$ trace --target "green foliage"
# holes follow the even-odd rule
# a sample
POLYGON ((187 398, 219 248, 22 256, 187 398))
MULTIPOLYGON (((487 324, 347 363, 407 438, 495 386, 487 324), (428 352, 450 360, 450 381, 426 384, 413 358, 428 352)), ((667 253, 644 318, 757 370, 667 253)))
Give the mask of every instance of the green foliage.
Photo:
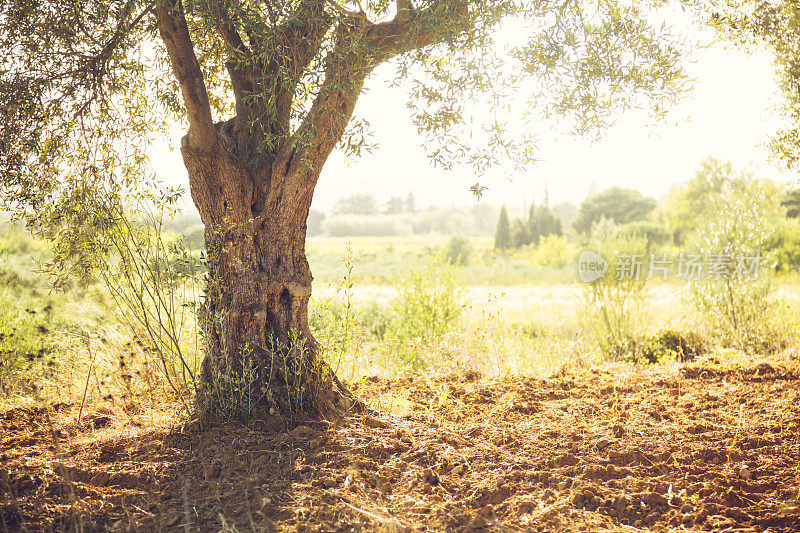
POLYGON ((510 233, 511 245, 515 248, 519 248, 527 245, 531 243, 531 238, 530 229, 527 223, 520 219, 515 219, 512 225, 510 233))
POLYGON ((774 225, 774 231, 765 243, 765 247, 771 254, 774 257, 776 270, 783 273, 796 272, 800 269, 800 220, 796 219, 779 219, 774 225))
POLYGON ((595 132, 613 123, 619 112, 633 107, 646 109, 656 118, 687 89, 681 61, 684 45, 648 10, 660 2, 545 3, 446 0, 415 5, 413 10, 397 9, 398 4, 381 0, 362 2, 363 12, 351 12, 351 3, 325 5, 300 2, 271 2, 268 16, 259 2, 172 2, 166 7, 145 2, 77 2, 65 7, 50 0, 35 3, 4 2, 0 8, 0 47, 11 52, 0 61, 0 119, 7 125, 0 139, 4 200, 20 214, 30 214, 40 223, 91 227, 97 217, 77 211, 81 200, 99 193, 121 196, 147 176, 146 146, 153 134, 166 131, 172 120, 193 122, 193 138, 202 145, 216 132, 234 135, 243 156, 263 151, 269 161, 291 139, 302 158, 312 147, 339 148, 356 155, 369 146, 366 121, 350 118, 349 105, 357 99, 367 75, 379 64, 394 59, 396 82, 411 85, 410 113, 431 158, 446 167, 466 163, 480 170, 506 163, 521 166, 532 160, 532 138, 521 138, 505 122, 535 108, 546 116, 568 117, 578 131, 595 132), (507 44, 508 33, 497 32, 507 22, 531 28, 518 34, 522 38, 507 44), (348 111, 330 108, 340 95, 348 111), (363 23, 371 29, 365 32, 343 31, 363 23), (489 112, 476 117, 469 110, 486 108, 489 112), (49 52, 43 54, 40 43, 47 43, 49 52))
POLYGON ((385 337, 404 369, 410 373, 424 371, 427 365, 427 356, 426 351, 443 338, 453 323, 460 317, 462 312, 461 291, 457 283, 457 273, 456 268, 446 264, 441 258, 435 258, 425 267, 412 270, 401 283, 398 296, 390 302, 391 321, 386 329, 385 337))
POLYGON ((656 202, 651 198, 644 198, 638 191, 617 187, 613 187, 607 190, 587 198, 581 205, 573 222, 573 227, 578 233, 587 235, 597 221, 603 218, 613 220, 617 225, 646 219, 656 206, 656 202))
POLYGON ((378 202, 376 198, 369 194, 355 194, 337 201, 334 206, 333 211, 334 215, 374 215, 378 213, 378 202))
MULTIPOLYGON (((797 30, 798 26, 798 11, 796 2, 789 0, 762 1, 758 0, 721 0, 711 3, 713 16, 711 21, 718 30, 736 43, 746 47, 766 45, 774 54, 779 85, 785 97, 782 102, 782 113, 786 119, 781 122, 786 125, 772 137, 770 144, 773 153, 790 167, 795 166, 800 160, 800 95, 797 90, 797 51, 800 47, 800 34, 797 30)), ((708 8, 707 3, 700 3, 700 17, 707 18, 708 8)))
POLYGON ((206 420, 213 423, 230 420, 238 420, 244 422, 250 422, 254 408, 264 395, 259 386, 260 380, 257 369, 250 363, 247 355, 243 355, 242 359, 246 363, 240 368, 236 368, 220 374, 206 383, 207 388, 204 392, 208 405, 208 409, 205 414, 206 420))
POLYGON ((530 238, 530 243, 538 245, 542 237, 553 235, 559 236, 563 234, 561 222, 553 213, 547 205, 537 207, 533 202, 529 209, 528 222, 530 238))
POLYGON ((392 319, 392 309, 388 306, 379 304, 375 302, 371 302, 363 310, 361 314, 361 323, 366 334, 379 341, 384 341, 391 327, 392 319))
MULTIPOLYGON (((538 245, 541 238, 551 235, 562 235, 561 221, 553 214, 547 206, 542 206, 538 207, 532 203, 528 211, 528 215, 527 219, 515 219, 510 229, 510 243, 511 247, 518 248, 532 244, 538 245)), ((500 223, 498 223, 498 231, 500 231, 500 223)))
POLYGON ((539 266, 557 270, 565 268, 572 260, 575 255, 574 247, 569 244, 564 236, 554 234, 541 237, 538 245, 535 250, 533 258, 534 262, 539 266))
POLYGON ((311 413, 318 413, 321 407, 318 403, 322 387, 331 379, 330 373, 316 357, 311 357, 306 339, 300 332, 292 330, 287 343, 271 338, 266 346, 245 345, 241 347, 235 361, 226 361, 221 365, 211 357, 204 364, 204 372, 214 372, 202 382, 206 409, 204 413, 205 421, 222 422, 233 419, 247 422, 251 420, 255 408, 265 402, 271 406, 269 414, 281 413, 287 415, 289 425, 295 424, 311 413), (265 354, 272 354, 271 364, 261 367, 265 354))
POLYGON ((781 202, 782 207, 786 208, 786 216, 790 218, 800 219, 800 189, 795 189, 786 192, 781 202))
MULTIPOLYGON (((47 362, 47 356, 52 352, 52 344, 48 335, 53 322, 52 307, 41 309, 28 308, 16 309, 9 305, 4 305, 0 310, 0 392, 1 396, 22 395, 28 393, 36 386, 36 382, 41 376, 47 362)), ((0 293, 0 297, 6 296, 0 293)))
POLYGON ((672 188, 660 208, 660 213, 676 244, 685 245, 697 230, 707 222, 718 210, 719 203, 724 200, 724 196, 737 191, 744 194, 749 190, 761 190, 753 195, 766 216, 779 216, 777 201, 779 190, 769 181, 756 179, 751 172, 738 172, 734 170, 732 163, 709 158, 702 162, 693 179, 672 188))
POLYGON ((455 236, 454 235, 448 243, 445 253, 445 260, 451 265, 467 266, 469 264, 472 251, 469 240, 463 237, 455 236))
MULTIPOLYGON (((277 344, 269 347, 269 353, 276 353, 287 354, 282 372, 284 376, 284 383, 278 388, 285 391, 290 423, 295 424, 312 413, 319 413, 321 407, 318 403, 325 385, 331 382, 332 378, 328 369, 321 364, 318 358, 309 356, 309 348, 306 338, 299 332, 294 330, 290 332, 288 345, 277 344)), ((266 394, 274 396, 274 390, 268 389, 266 394)))
POLYGON ((352 301, 354 289, 357 281, 356 270, 356 262, 349 242, 346 246, 346 253, 342 260, 345 271, 343 276, 337 282, 336 293, 334 297, 318 302, 311 306, 309 319, 312 332, 321 344, 322 354, 332 366, 334 371, 338 371, 345 355, 355 349, 357 344, 362 337, 361 316, 355 311, 352 301))
POLYGON ((397 364, 403 371, 411 373, 424 372, 428 364, 428 356, 444 338, 462 313, 461 288, 458 282, 458 269, 447 262, 443 256, 429 256, 423 264, 408 271, 398 283, 398 294, 387 303, 374 302, 357 309, 351 301, 356 280, 351 251, 344 258, 345 274, 337 283, 336 296, 312 303, 310 311, 310 323, 312 331, 321 344, 326 359, 337 370, 345 357, 360 352, 367 340, 375 341, 374 348, 393 364, 397 364))
MULTIPOLYGON (((548 117, 569 118, 576 131, 595 133, 612 124, 620 111, 641 107, 657 118, 685 91, 685 77, 680 62, 684 44, 653 18, 646 4, 610 0, 596 3, 475 0, 330 2, 173 1, 71 2, 0 2, 0 88, 0 202, 54 243, 51 271, 59 273, 62 286, 74 275, 87 285, 96 274, 159 350, 167 379, 194 383, 194 367, 185 359, 184 326, 192 320, 196 300, 177 291, 197 289, 188 278, 193 255, 160 243, 161 231, 126 218, 127 196, 148 187, 147 147, 154 135, 168 131, 172 122, 189 123, 190 133, 183 142, 198 206, 211 218, 252 219, 249 209, 264 200, 297 212, 310 197, 328 156, 335 148, 354 156, 370 149, 368 122, 351 117, 369 74, 391 59, 397 75, 390 83, 408 83, 411 100, 407 106, 431 160, 445 167, 466 163, 481 173, 491 166, 525 167, 532 159, 533 138, 505 125, 507 121, 533 109, 548 117), (242 162, 242 183, 223 187, 215 161, 242 162), (208 196, 229 195, 218 204, 239 212, 211 214, 208 196), (507 43, 508 32, 498 32, 507 23, 525 25, 518 41, 507 43), (476 120, 469 110, 489 111, 476 120), (242 202, 226 202, 243 193, 242 202)), ((357 202, 345 211, 372 214, 376 206, 357 202)))
POLYGON ((635 270, 634 256, 642 256, 647 251, 647 242, 644 238, 619 235, 602 220, 596 223, 588 249, 602 256, 608 264, 608 269, 605 275, 583 286, 587 317, 596 342, 603 354, 616 360, 629 357, 637 342, 644 334, 646 306, 645 293, 646 277, 635 270))
POLYGON ((48 376, 54 367, 53 355, 54 341, 63 325, 62 321, 58 316, 63 310, 63 305, 67 297, 77 302, 79 298, 76 293, 62 294, 46 294, 50 288, 46 283, 31 272, 36 263, 47 256, 48 244, 32 239, 30 235, 16 227, 0 227, 0 400, 34 393, 40 380, 48 376))
POLYGON ((676 360, 680 362, 690 361, 707 352, 708 349, 705 342, 700 335, 694 332, 681 332, 671 329, 666 329, 653 336, 646 336, 636 341, 629 350, 629 358, 632 362, 654 364, 676 360))
POLYGON ((651 221, 639 221, 626 224, 620 227, 617 232, 620 237, 635 237, 644 238, 647 242, 648 253, 655 249, 666 244, 671 240, 672 236, 668 229, 662 225, 651 221))
MULTIPOLYGON (((164 232, 164 214, 153 208, 153 201, 163 209, 168 209, 178 197, 174 195, 159 198, 145 197, 127 209, 117 204, 107 204, 102 207, 108 218, 104 231, 94 237, 105 253, 93 257, 97 278, 116 303, 116 310, 135 336, 146 339, 151 349, 158 355, 163 376, 180 399, 187 413, 191 412, 191 399, 198 389, 197 371, 202 354, 200 329, 197 322, 202 280, 205 275, 205 258, 203 254, 190 251, 182 235, 175 235, 170 239, 164 232)), ((48 268, 57 275, 63 274, 57 263, 48 268)))
POLYGON ((707 222, 698 231, 694 248, 707 259, 718 258, 717 271, 704 273, 703 279, 693 281, 690 286, 689 296, 709 332, 726 345, 749 351, 758 351, 771 348, 763 342, 773 337, 775 303, 772 297, 772 284, 770 267, 775 260, 767 254, 766 246, 773 233, 765 206, 770 203, 763 188, 753 187, 742 189, 735 187, 723 187, 720 200, 707 222))
POLYGON ((503 206, 500 213, 495 236, 494 248, 497 250, 505 250, 511 248, 512 244, 510 229, 510 224, 508 214, 505 206, 503 206))

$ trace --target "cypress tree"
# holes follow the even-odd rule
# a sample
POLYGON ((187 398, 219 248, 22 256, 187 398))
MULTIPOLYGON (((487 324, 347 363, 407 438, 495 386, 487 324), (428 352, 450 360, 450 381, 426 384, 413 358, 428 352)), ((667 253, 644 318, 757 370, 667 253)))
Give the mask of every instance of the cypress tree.
POLYGON ((500 213, 495 236, 495 249, 504 250, 511 247, 510 230, 510 225, 506 207, 503 206, 500 213))

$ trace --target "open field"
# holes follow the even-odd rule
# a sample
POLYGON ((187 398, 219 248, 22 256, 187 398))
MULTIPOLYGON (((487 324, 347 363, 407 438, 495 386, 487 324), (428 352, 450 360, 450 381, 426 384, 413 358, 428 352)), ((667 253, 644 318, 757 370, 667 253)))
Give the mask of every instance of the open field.
MULTIPOLYGON (((674 351, 653 364, 610 357, 598 347, 594 309, 570 262, 559 270, 535 265, 528 253, 496 254, 475 240, 470 263, 456 268, 435 260, 446 238, 314 239, 308 247, 316 276, 311 307, 312 326, 330 364, 362 404, 341 418, 284 426, 256 408, 247 422, 235 421, 202 427, 188 416, 180 401, 192 402, 190 391, 171 387, 164 376, 180 377, 175 361, 162 361, 99 285, 53 292, 32 273, 32 258, 47 253, 42 244, 18 242, 6 259, 2 295, 12 306, 2 314, 4 353, 22 354, 24 378, 0 409, 0 531, 638 531, 796 531, 800 526, 797 504, 800 456, 800 370, 796 341, 800 320, 800 285, 794 274, 774 278, 778 343, 769 353, 749 353, 711 341, 708 320, 692 305, 687 285, 676 281, 647 283, 634 316, 644 334, 700 332, 709 345, 692 361, 677 364, 674 351)), ((202 355, 195 321, 188 321, 181 340, 190 369, 198 369, 202 355)))
POLYGON ((94 404, 77 424, 76 404, 12 409, 1 413, 0 528, 6 531, 418 531, 618 531, 655 530, 791 532, 800 529, 800 513, 787 502, 797 493, 800 419, 797 356, 780 360, 721 362, 713 357, 688 365, 670 365, 642 371, 623 365, 586 369, 549 378, 519 377, 500 379, 471 372, 432 380, 368 378, 354 388, 368 409, 332 423, 308 423, 288 432, 264 426, 257 417, 247 426, 233 422, 204 431, 157 413, 137 412, 117 403, 94 404))
MULTIPOLYGON (((356 268, 356 273, 361 284, 394 285, 409 269, 425 266, 432 255, 445 252, 451 237, 437 236, 400 237, 310 238, 307 246, 309 260, 317 286, 333 282, 342 275, 342 262, 345 257, 352 259, 356 268)), ((470 251, 467 263, 459 272, 459 281, 466 285, 529 284, 568 283, 574 279, 574 269, 572 264, 567 267, 556 269, 545 267, 532 262, 530 256, 524 252, 518 253, 498 254, 493 249, 493 240, 488 237, 471 237, 466 240, 470 251)), ((572 263, 574 250, 565 250, 564 263, 572 263)))

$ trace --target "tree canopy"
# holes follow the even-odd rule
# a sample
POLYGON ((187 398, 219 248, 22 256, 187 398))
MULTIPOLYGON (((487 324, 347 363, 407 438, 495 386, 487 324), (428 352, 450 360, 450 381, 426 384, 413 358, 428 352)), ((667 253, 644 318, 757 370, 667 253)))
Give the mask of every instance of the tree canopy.
POLYGON ((331 0, 210 1, 204 0, 123 0, 100 2, 3 0, 0 4, 0 44, 6 52, 0 62, 0 107, 5 128, 0 139, 0 172, 6 206, 36 210, 39 225, 52 220, 86 227, 91 214, 79 213, 80 200, 96 190, 119 193, 147 178, 146 146, 174 121, 191 125, 189 141, 202 148, 219 136, 245 161, 273 161, 290 147, 299 151, 295 160, 313 164, 311 154, 340 148, 354 154, 369 146, 364 121, 346 121, 368 74, 380 63, 393 59, 396 81, 405 80, 411 88, 408 102, 431 159, 441 164, 470 163, 481 170, 505 160, 523 164, 531 159, 530 137, 507 133, 511 101, 550 114, 569 116, 579 131, 596 131, 612 122, 618 110, 644 106, 657 115, 685 89, 680 40, 649 20, 645 6, 613 1, 591 2, 452 0, 338 2, 331 0), (526 38, 508 43, 498 29, 515 25, 526 38), (483 121, 468 134, 472 115, 483 110, 483 121))
POLYGON ((494 247, 498 250, 505 250, 512 247, 511 246, 510 223, 506 207, 504 205, 501 209, 496 229, 494 247))
POLYGON ((598 133, 614 121, 620 112, 639 106, 659 118, 687 87, 682 65, 683 44, 649 10, 662 2, 521 0, 91 0, 0 0, 0 119, 9 126, 0 131, 0 173, 2 202, 55 243, 55 268, 89 278, 106 253, 105 238, 125 216, 121 205, 132 196, 169 204, 178 194, 159 191, 148 175, 147 146, 178 122, 189 127, 180 144, 193 200, 203 221, 208 272, 201 317, 206 341, 198 403, 201 411, 226 416, 227 385, 246 379, 262 392, 261 407, 291 417, 347 406, 347 394, 321 359, 307 319, 313 279, 305 250, 310 205, 324 164, 336 148, 355 156, 370 148, 369 123, 353 114, 374 69, 385 63, 394 69, 370 80, 404 85, 409 91, 408 107, 429 158, 447 168, 466 164, 480 175, 493 166, 524 168, 534 158, 532 125, 540 118, 565 118, 577 133, 598 133))
POLYGON ((706 7, 711 14, 710 20, 722 34, 738 45, 750 48, 765 45, 773 51, 780 85, 785 98, 783 104, 783 113, 787 119, 786 125, 776 133, 771 142, 771 147, 776 156, 790 167, 796 166, 800 158, 800 73, 800 10, 794 0, 720 0, 712 1, 706 0, 699 4, 706 7))
POLYGON ((611 220, 618 224, 622 224, 645 219, 656 207, 655 199, 643 197, 638 191, 617 187, 613 187, 588 198, 582 203, 573 222, 574 229, 580 234, 588 234, 594 223, 603 218, 611 220))
POLYGON ((672 188, 660 208, 660 214, 677 244, 686 244, 687 239, 698 230, 700 226, 708 222, 708 214, 718 212, 719 204, 726 199, 744 197, 759 204, 758 208, 772 217, 779 212, 780 190, 770 181, 757 179, 751 172, 735 170, 732 163, 709 158, 702 162, 693 179, 672 188))

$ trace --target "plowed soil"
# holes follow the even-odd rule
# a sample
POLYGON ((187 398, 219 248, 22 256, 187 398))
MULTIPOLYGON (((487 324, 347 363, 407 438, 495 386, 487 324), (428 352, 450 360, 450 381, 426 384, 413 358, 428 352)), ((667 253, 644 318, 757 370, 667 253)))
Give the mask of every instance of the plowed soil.
POLYGON ((800 460, 800 365, 790 359, 722 365, 711 357, 698 363, 639 370, 623 366, 603 366, 547 379, 511 377, 491 380, 472 373, 434 380, 369 378, 355 387, 355 393, 375 410, 333 422, 309 423, 288 432, 269 428, 257 420, 202 429, 171 423, 149 425, 113 406, 92 406, 76 424, 76 405, 16 409, 0 413, 0 531, 472 531, 630 531, 637 530, 800 531, 796 501, 800 460))

